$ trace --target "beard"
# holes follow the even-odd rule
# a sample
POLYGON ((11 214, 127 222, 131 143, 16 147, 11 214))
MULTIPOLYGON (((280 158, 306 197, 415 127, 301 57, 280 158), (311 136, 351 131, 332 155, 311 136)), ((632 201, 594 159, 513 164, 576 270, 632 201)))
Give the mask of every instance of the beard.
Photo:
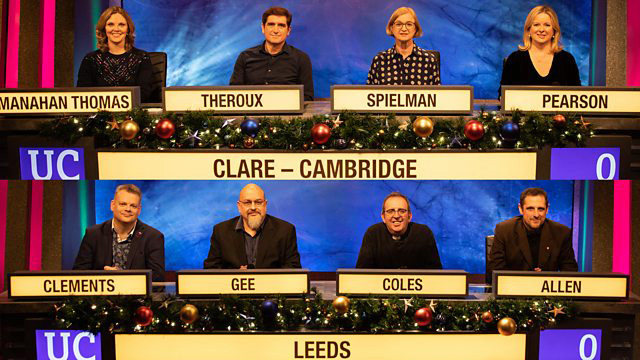
POLYGON ((257 231, 260 227, 264 219, 263 215, 258 213, 258 216, 248 216, 247 223, 248 227, 253 230, 257 231))

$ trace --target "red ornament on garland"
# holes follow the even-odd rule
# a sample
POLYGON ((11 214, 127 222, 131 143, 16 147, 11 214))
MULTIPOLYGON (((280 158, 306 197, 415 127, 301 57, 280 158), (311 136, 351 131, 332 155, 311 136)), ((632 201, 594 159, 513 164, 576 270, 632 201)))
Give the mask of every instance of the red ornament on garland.
POLYGON ((432 310, 430 308, 426 307, 425 308, 421 308, 416 311, 414 315, 414 321, 421 327, 429 325, 432 320, 433 316, 432 310))
POLYGON ((485 323, 489 323, 493 322, 494 319, 492 313, 489 311, 485 311, 481 316, 482 321, 485 323))
POLYGON ((476 120, 470 120, 465 124, 464 129, 464 133, 467 138, 473 141, 477 141, 481 139, 484 135, 484 128, 481 122, 480 122, 476 120))
POLYGON ((331 129, 326 124, 320 123, 314 125, 311 130, 311 135, 314 142, 319 145, 325 144, 329 139, 331 135, 331 129))
POLYGON ((153 312, 149 307, 145 306, 141 306, 136 309, 136 310, 134 314, 134 319, 137 324, 144 327, 150 325, 153 319, 153 312))
POLYGON ((566 124, 566 118, 561 114, 557 114, 553 116, 553 122, 556 127, 564 127, 566 124))
POLYGON ((172 137, 174 135, 175 131, 175 124, 169 119, 165 118, 165 119, 160 120, 157 124, 155 128, 155 132, 157 136, 163 139, 168 139, 172 137))

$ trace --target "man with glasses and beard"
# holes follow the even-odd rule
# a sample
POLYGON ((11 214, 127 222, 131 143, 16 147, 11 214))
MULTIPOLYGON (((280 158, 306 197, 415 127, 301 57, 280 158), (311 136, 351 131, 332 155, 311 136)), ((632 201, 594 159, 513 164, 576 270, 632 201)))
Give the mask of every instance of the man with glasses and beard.
POLYGON ((393 269, 442 269, 441 263, 435 239, 432 231, 428 226, 411 222, 412 216, 408 198, 399 192, 392 192, 384 198, 381 215, 383 222, 370 226, 364 236, 355 268, 393 269))
POLYGON ((241 190, 237 204, 240 215, 236 217, 218 224, 214 225, 208 257, 204 262, 204 269, 241 269, 264 268, 301 268, 300 258, 297 247, 296 229, 292 224, 267 214, 267 201, 263 190, 255 184, 249 184, 241 190))

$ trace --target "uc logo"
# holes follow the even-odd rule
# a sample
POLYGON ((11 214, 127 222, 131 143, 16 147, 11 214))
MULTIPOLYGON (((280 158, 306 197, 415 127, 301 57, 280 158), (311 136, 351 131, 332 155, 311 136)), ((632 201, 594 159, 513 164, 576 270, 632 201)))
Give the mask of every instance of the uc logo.
POLYGON ((84 169, 84 153, 82 148, 20 148, 20 156, 21 180, 77 180, 85 178, 84 169))
POLYGON ((100 335, 82 331, 36 330, 37 359, 56 360, 101 360, 101 352, 100 335))

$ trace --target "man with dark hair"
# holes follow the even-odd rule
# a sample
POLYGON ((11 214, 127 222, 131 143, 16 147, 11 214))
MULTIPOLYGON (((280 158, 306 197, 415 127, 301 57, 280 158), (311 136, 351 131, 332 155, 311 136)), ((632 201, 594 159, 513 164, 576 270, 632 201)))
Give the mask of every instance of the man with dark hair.
POLYGON ((578 267, 573 250, 571 236, 571 229, 561 224, 546 218, 549 207, 547 193, 541 188, 528 188, 521 193, 518 207, 521 215, 502 222, 496 225, 494 233, 494 240, 489 259, 489 270, 522 270, 545 271, 578 271, 578 267))
POLYGON ((117 186, 111 206, 114 217, 100 224, 93 225, 87 229, 81 244, 77 257, 73 266, 73 270, 116 270, 149 269, 153 271, 153 281, 163 281, 165 269, 164 246, 164 238, 163 233, 137 219, 141 211, 141 191, 137 186, 130 184, 117 186))
POLYGON ((230 85, 251 85, 300 84, 304 85, 304 101, 313 101, 314 93, 311 62, 308 55, 302 51, 286 43, 286 39, 291 31, 292 14, 286 9, 281 7, 271 7, 265 11, 262 17, 262 31, 266 40, 261 44, 243 51, 237 58, 230 81, 230 85))
POLYGON ((370 226, 364 235, 359 255, 357 261, 356 268, 401 269, 442 269, 440 258, 433 233, 428 226, 411 222, 412 216, 408 198, 399 192, 391 192, 383 201, 381 216, 383 222, 370 226))

